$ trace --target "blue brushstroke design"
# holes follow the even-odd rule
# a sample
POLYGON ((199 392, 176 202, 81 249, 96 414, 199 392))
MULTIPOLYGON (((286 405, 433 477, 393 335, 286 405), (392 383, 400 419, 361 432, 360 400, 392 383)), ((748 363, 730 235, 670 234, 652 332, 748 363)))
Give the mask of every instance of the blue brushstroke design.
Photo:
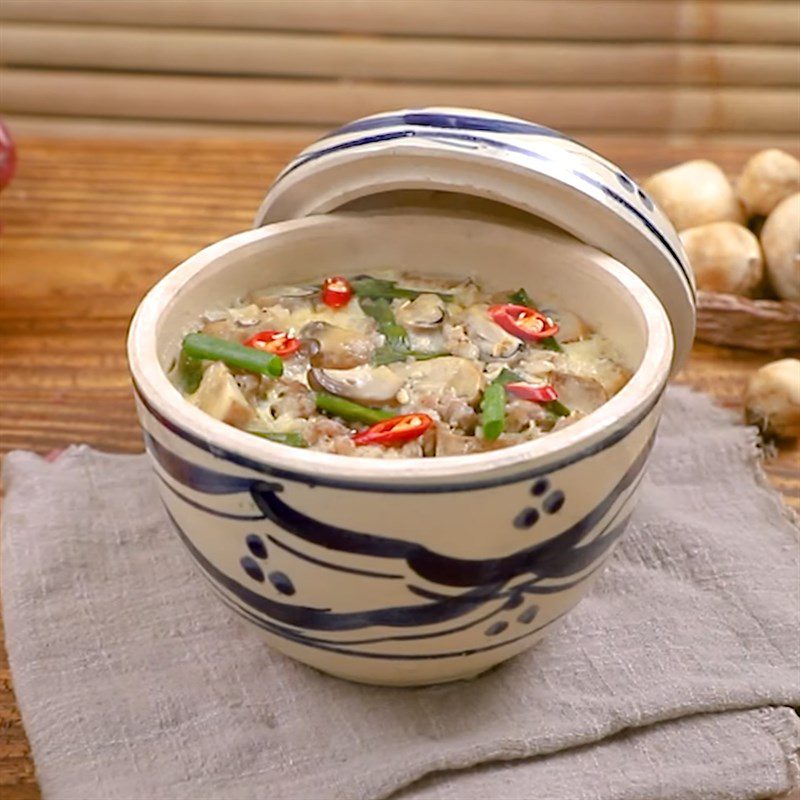
POLYGON ((316 473, 312 475, 276 467, 262 461, 256 460, 211 443, 207 440, 166 417, 148 400, 134 380, 132 384, 137 398, 154 419, 171 433, 216 458, 267 475, 312 487, 317 486, 386 494, 431 494, 460 492, 513 484, 539 478, 608 449, 626 437, 651 413, 661 399, 666 384, 660 386, 658 392, 636 417, 626 425, 608 434, 606 438, 573 454, 511 476, 500 476, 463 480, 457 484, 449 483, 428 482, 413 484, 397 484, 389 482, 369 483, 357 480, 338 478, 334 475, 316 473))
POLYGON ((182 458, 156 440, 151 434, 143 432, 145 443, 148 451, 171 477, 183 485, 196 491, 211 494, 230 494, 242 491, 248 491, 252 484, 252 478, 233 476, 205 468, 194 462, 182 458))
POLYGON ((571 141, 576 141, 555 130, 545 126, 520 120, 507 119, 451 113, 434 112, 423 110, 418 110, 400 114, 391 114, 356 120, 342 126, 323 137, 321 141, 341 135, 404 125, 462 130, 466 129, 505 134, 519 134, 543 136, 571 141))
MULTIPOLYGON (((426 131, 410 130, 406 129, 339 143, 300 155, 276 178, 275 185, 302 166, 330 154, 378 142, 412 138, 431 140, 475 142, 549 163, 558 163, 554 160, 534 150, 498 140, 466 133, 457 133, 445 130, 432 134, 426 131)), ((603 182, 578 170, 565 168, 575 177, 600 190, 635 216, 666 250, 682 274, 693 300, 696 295, 686 268, 678 253, 656 225, 651 221, 641 211, 603 182)))
POLYGON ((334 643, 310 642, 300 632, 282 628, 258 616, 247 608, 239 605, 221 591, 214 583, 212 579, 206 576, 212 588, 226 605, 240 615, 260 628, 299 644, 342 655, 363 658, 392 661, 421 661, 460 658, 509 646, 534 635, 556 623, 571 611, 571 607, 542 624, 515 637, 483 646, 431 654, 399 654, 347 649, 334 643))
MULTIPOLYGON (((585 516, 557 536, 539 544, 500 558, 477 560, 460 559, 435 552, 417 543, 332 525, 307 515, 284 502, 277 496, 284 491, 281 484, 249 478, 247 484, 228 491, 248 491, 265 518, 296 537, 316 546, 340 552, 381 558, 404 559, 412 571, 429 582, 452 586, 473 586, 497 582, 504 583, 525 572, 534 572, 540 577, 562 577, 583 568, 593 561, 592 553, 602 541, 602 536, 576 552, 578 544, 602 519, 622 492, 635 482, 642 473, 654 439, 653 434, 617 484, 601 502, 585 516), (575 558, 582 566, 574 567, 575 558)), ((199 485, 208 485, 210 475, 218 474, 204 468, 192 470, 192 463, 160 446, 152 451, 159 464, 169 475, 189 488, 200 491, 199 485), (191 483, 196 477, 200 484, 191 483)), ((219 473, 225 487, 229 476, 219 473)), ((225 493, 216 488, 214 494, 225 493)))
MULTIPOLYGON (((183 502, 195 508, 204 512, 220 518, 241 521, 260 521, 264 519, 264 514, 245 515, 222 511, 202 503, 189 497, 177 489, 160 474, 156 470, 155 474, 160 483, 183 502)), ((148 451, 155 457, 152 448, 148 447, 148 451)))
MULTIPOLYGON (((289 546, 272 535, 267 535, 268 540, 280 548, 301 559, 319 566, 334 570, 367 577, 386 579, 404 579, 404 575, 400 574, 380 572, 371 570, 353 568, 342 565, 329 562, 311 556, 289 546)), ((263 515, 259 519, 266 519, 263 515)))
POLYGON ((559 535, 539 544, 500 558, 476 560, 461 559, 434 552, 420 544, 335 526, 308 516, 285 503, 277 495, 283 490, 280 485, 256 480, 250 488, 251 496, 264 515, 284 530, 309 543, 337 551, 383 558, 404 559, 413 572, 432 583, 451 586, 472 586, 496 583, 503 584, 525 572, 534 572, 540 577, 563 577, 588 566, 606 546, 601 538, 582 548, 578 548, 579 543, 602 519, 620 494, 636 480, 642 471, 653 441, 652 436, 615 487, 594 509, 559 535))

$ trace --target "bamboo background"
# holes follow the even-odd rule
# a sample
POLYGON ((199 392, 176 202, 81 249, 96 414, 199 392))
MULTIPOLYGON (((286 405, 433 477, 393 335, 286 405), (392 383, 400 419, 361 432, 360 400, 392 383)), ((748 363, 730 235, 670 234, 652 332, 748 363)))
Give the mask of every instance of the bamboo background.
POLYGON ((1 0, 0 5, 0 107, 17 132, 203 134, 316 133, 353 117, 391 108, 439 104, 483 107, 528 118, 575 133, 742 138, 776 144, 797 138, 800 123, 800 4, 795 0, 335 0, 1 0))

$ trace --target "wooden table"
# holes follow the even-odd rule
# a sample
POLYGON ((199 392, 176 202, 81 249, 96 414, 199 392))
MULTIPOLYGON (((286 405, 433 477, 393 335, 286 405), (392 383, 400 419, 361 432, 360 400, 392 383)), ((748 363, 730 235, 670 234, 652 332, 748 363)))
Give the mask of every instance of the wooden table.
MULTIPOLYGON (((119 453, 142 451, 125 363, 124 338, 130 315, 145 290, 174 265, 208 243, 248 226, 266 187, 282 165, 304 142, 298 138, 259 143, 252 141, 107 141, 34 139, 19 142, 20 164, 17 178, 0 199, 2 304, 0 308, 0 446, 3 452, 20 447, 43 453, 76 441, 119 453)), ((660 143, 654 140, 597 136, 586 141, 639 177, 687 158, 709 157, 734 173, 754 148, 745 145, 660 143)), ((28 800, 39 796, 28 745, 15 704, 4 650, 0 667, 0 794, 8 800, 28 800)), ((725 406, 738 409, 747 374, 770 358, 761 354, 697 345, 679 380, 710 394, 725 406)), ((764 464, 770 479, 791 505, 800 509, 800 473, 796 449, 784 448, 764 464)))

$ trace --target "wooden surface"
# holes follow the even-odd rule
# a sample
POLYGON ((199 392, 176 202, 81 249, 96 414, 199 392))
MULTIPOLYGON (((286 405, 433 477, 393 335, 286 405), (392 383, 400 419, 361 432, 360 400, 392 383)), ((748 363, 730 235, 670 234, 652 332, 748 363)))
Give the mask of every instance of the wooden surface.
MULTIPOLYGON (((304 141, 297 137, 272 141, 112 141, 27 139, 20 142, 20 168, 16 181, 0 196, 2 300, 0 304, 0 446, 3 451, 21 447, 43 453, 78 441, 116 452, 142 451, 125 364, 124 339, 129 317, 144 291, 170 268, 202 246, 248 226, 269 181, 304 141)), ((717 143, 660 144, 647 139, 594 136, 586 141, 638 177, 689 157, 709 157, 734 173, 753 150, 752 146, 717 143)), ((710 394, 725 406, 738 409, 746 376, 770 357, 745 351, 697 345, 679 380, 710 394)), ((0 665, 0 795, 7 800, 28 800, 39 797, 26 738, 14 702, 4 651, 0 665)), ((800 509, 800 474, 797 449, 784 448, 764 464, 771 481, 794 507, 800 509)))

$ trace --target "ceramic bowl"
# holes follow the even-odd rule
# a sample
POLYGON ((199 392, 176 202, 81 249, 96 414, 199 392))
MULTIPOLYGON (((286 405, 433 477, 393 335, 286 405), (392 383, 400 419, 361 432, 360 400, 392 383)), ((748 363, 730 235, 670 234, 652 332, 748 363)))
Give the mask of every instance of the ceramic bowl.
POLYGON ((221 599, 260 630, 275 649, 326 672, 361 682, 402 685, 427 684, 474 676, 530 647, 555 626, 586 593, 623 532, 632 510, 659 417, 661 396, 673 362, 673 332, 661 301, 633 271, 604 253, 546 225, 464 212, 410 210, 365 213, 338 212, 275 223, 225 239, 192 256, 155 286, 140 305, 129 330, 128 352, 143 432, 165 506, 182 541, 221 599), (249 288, 333 274, 356 274, 388 266, 459 276, 471 273, 492 289, 525 285, 540 303, 571 308, 618 344, 624 360, 634 373, 630 382, 598 411, 564 429, 528 443, 484 454, 433 459, 372 460, 299 450, 260 439, 219 422, 186 402, 165 375, 184 335, 203 310, 225 306, 249 288))

